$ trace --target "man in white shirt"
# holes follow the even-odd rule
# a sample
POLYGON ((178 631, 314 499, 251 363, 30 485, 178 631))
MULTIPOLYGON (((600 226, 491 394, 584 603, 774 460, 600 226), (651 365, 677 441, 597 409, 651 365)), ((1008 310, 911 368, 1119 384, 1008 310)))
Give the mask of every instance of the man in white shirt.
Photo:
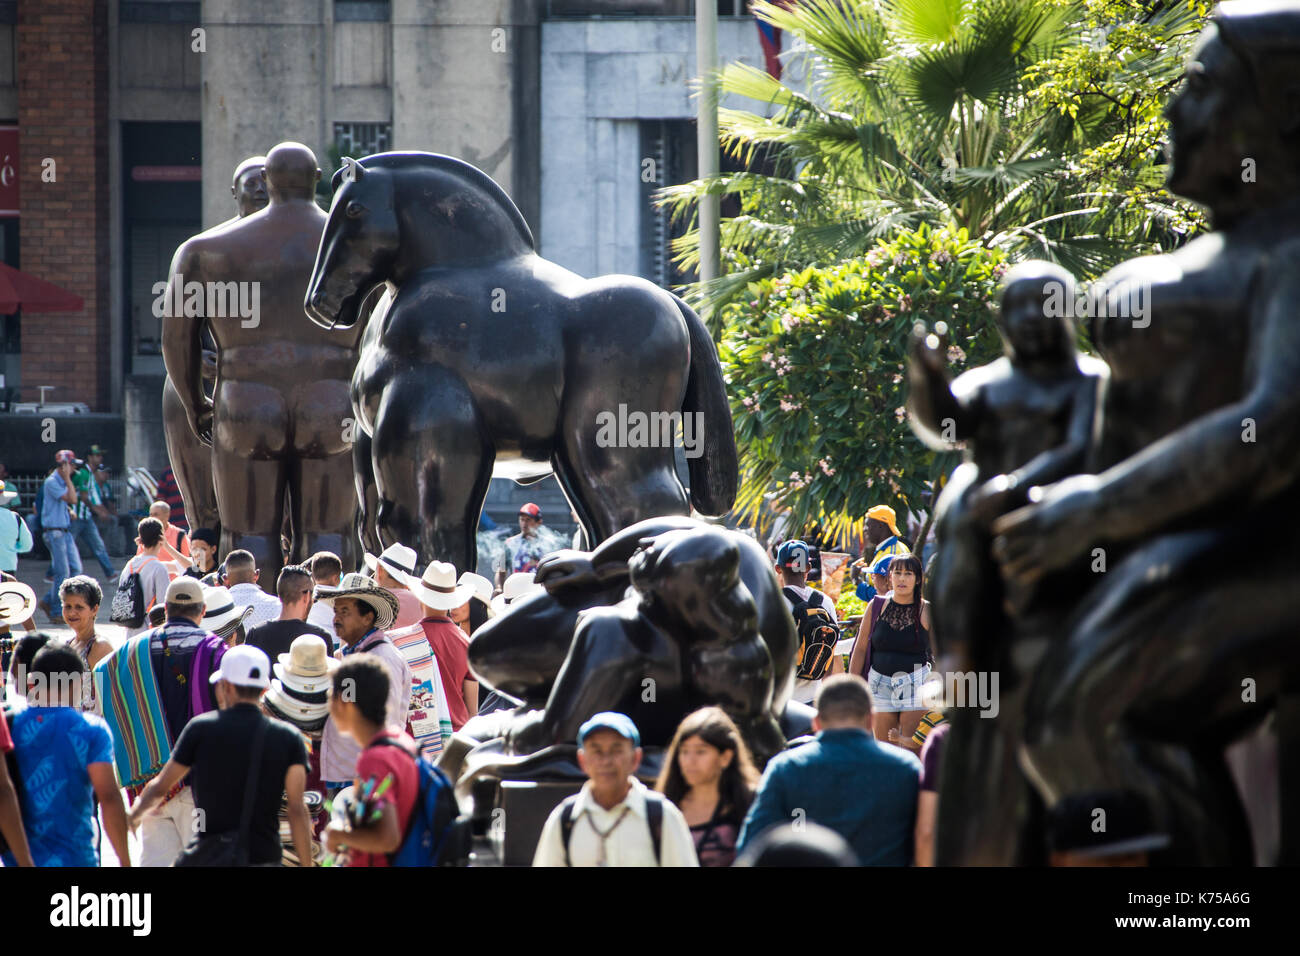
POLYGON ((532 865, 536 867, 590 866, 688 867, 699 866, 690 829, 678 808, 661 794, 651 792, 633 775, 642 760, 639 732, 632 720, 621 713, 605 712, 594 715, 578 731, 578 762, 589 778, 579 793, 556 806, 545 824, 532 865))
MULTIPOLYGON (((342 573, 342 564, 338 556, 331 552, 322 551, 316 553, 308 560, 307 565, 311 571, 313 587, 338 587, 342 573)), ((333 628, 334 613, 331 605, 318 599, 314 599, 307 617, 307 622, 321 628, 331 636, 333 650, 338 650, 340 645, 333 628)))
MULTIPOLYGON (((799 602, 807 602, 813 606, 819 605, 827 610, 832 620, 838 625, 838 618, 834 602, 825 594, 807 585, 807 575, 810 565, 809 547, 802 541, 796 539, 784 543, 778 548, 776 558, 776 570, 784 595, 792 606, 796 603, 786 591, 793 593, 799 602)), ((796 677, 792 699, 802 703, 811 704, 821 683, 821 680, 804 680, 796 677)), ((833 657, 828 675, 842 671, 843 663, 839 649, 844 642, 840 641, 833 657)))
POLYGON ((252 607, 251 613, 244 623, 246 631, 264 623, 280 619, 281 603, 278 598, 268 594, 258 584, 259 573, 254 556, 248 550, 232 550, 227 556, 225 562, 225 582, 236 605, 252 607))

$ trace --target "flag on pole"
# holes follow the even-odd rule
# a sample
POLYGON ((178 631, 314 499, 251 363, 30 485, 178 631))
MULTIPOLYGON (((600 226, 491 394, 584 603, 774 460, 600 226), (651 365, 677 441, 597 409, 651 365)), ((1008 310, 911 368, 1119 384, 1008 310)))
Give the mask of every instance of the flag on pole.
MULTIPOLYGON (((765 69, 774 78, 780 80, 782 73, 782 65, 779 58, 782 51, 782 30, 756 16, 756 20, 765 61, 765 69)), ((773 0, 775 5, 788 8, 794 4, 795 0, 773 0)))

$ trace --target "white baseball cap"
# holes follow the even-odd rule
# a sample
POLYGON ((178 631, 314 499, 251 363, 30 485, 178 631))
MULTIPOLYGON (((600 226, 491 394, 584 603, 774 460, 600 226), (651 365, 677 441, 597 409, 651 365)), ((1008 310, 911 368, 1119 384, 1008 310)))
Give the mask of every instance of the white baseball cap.
POLYGON ((224 679, 237 686, 267 689, 270 685, 271 664, 267 656, 261 649, 248 645, 237 645, 225 653, 221 660, 220 668, 210 676, 210 683, 215 684, 224 679))

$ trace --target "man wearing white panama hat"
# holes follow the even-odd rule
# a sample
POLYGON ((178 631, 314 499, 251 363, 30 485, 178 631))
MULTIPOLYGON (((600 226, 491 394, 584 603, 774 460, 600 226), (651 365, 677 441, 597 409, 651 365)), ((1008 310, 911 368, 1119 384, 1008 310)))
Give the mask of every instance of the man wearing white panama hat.
POLYGON ((420 623, 438 666, 446 696, 453 731, 459 730, 477 712, 478 682, 468 666, 468 639, 463 630, 454 623, 448 612, 465 604, 476 591, 473 580, 457 579, 455 565, 434 560, 427 567, 422 578, 408 577, 408 586, 420 603, 424 615, 420 623))
MULTIPOLYGON (((253 610, 251 606, 236 602, 230 590, 225 587, 203 587, 204 611, 200 624, 225 642, 247 621, 253 610)), ((243 643, 236 640, 230 643, 243 643)))
POLYGON ((388 547, 377 557, 368 553, 364 554, 364 564, 368 572, 380 586, 390 590, 398 601, 399 608, 395 621, 391 627, 396 628, 408 627, 418 622, 422 615, 418 600, 408 588, 408 578, 415 574, 417 555, 413 549, 399 543, 394 543, 388 547))
MULTIPOLYGON (((355 573, 344 576, 337 587, 316 586, 315 593, 317 600, 330 604, 334 610, 334 630, 342 645, 341 653, 344 658, 361 653, 370 654, 384 664, 390 675, 387 722, 398 728, 405 727, 411 692, 411 673, 406 661, 384 632, 393 625, 399 608, 396 596, 365 575, 355 573)), ((328 719, 322 742, 322 777, 328 789, 335 790, 348 785, 355 776, 356 761, 362 749, 328 719)))

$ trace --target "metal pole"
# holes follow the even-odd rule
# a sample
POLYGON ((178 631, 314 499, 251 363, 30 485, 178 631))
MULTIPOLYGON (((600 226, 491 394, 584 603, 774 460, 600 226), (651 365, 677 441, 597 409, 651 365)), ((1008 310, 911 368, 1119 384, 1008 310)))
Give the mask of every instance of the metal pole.
MULTIPOLYGON (((717 68, 717 0, 696 0, 697 70, 702 82, 698 108, 697 143, 699 179, 707 179, 719 173, 718 109, 718 92, 714 75, 717 68)), ((704 196, 699 203, 699 276, 701 283, 717 278, 719 269, 719 245, 720 196, 704 196)))

